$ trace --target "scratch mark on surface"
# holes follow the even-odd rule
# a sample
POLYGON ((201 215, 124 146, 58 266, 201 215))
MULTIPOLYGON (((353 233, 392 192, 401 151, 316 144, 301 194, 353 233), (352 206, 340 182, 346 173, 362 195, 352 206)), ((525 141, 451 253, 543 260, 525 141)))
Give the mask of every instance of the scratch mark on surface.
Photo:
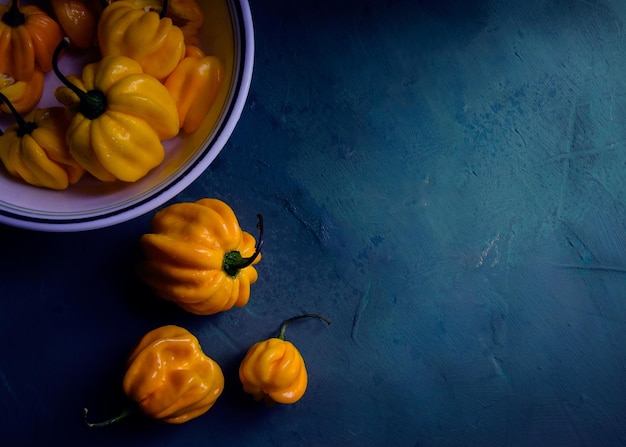
POLYGON ((302 225, 304 229, 312 235, 319 243, 323 245, 325 240, 329 239, 328 238, 327 230, 322 222, 317 222, 317 225, 311 222, 309 222, 307 218, 303 216, 298 207, 295 206, 289 199, 279 198, 282 202, 286 210, 302 225))
POLYGON ((563 269, 572 270, 579 270, 600 271, 618 273, 626 273, 626 268, 618 267, 603 265, 587 265, 565 264, 553 264, 554 267, 563 269))
POLYGON ((556 215, 559 219, 562 214, 564 204, 563 203, 566 192, 567 179, 571 168, 569 157, 575 138, 575 133, 578 108, 575 101, 571 106, 567 134, 567 141, 570 142, 569 147, 567 147, 566 157, 556 159, 560 162, 562 162, 560 183, 559 188, 558 202, 556 210, 556 215))
POLYGON ((502 363, 503 365, 503 359, 500 358, 495 356, 496 355, 491 355, 490 359, 495 372, 498 376, 503 378, 505 382, 509 383, 509 378, 504 369, 502 363))
POLYGON ((356 334, 358 326, 364 311, 369 303, 370 299, 371 281, 370 281, 367 288, 365 292, 358 303, 357 308, 354 315, 352 327, 351 332, 351 337, 354 341, 356 334))
POLYGON ((258 318, 261 316, 248 307, 250 306, 245 306, 243 310, 247 313, 253 317, 258 318))
POLYGON ((491 335, 491 340, 493 344, 497 346, 501 346, 505 345, 506 337, 506 318, 504 313, 500 312, 493 312, 490 323, 491 335))
POLYGON ((518 135, 521 140, 522 144, 522 147, 527 147, 527 144, 525 139, 522 134, 521 134, 517 128, 514 128, 514 132, 518 135))
POLYGON ((581 239, 575 231, 571 229, 569 225, 564 221, 560 219, 561 223, 565 226, 568 234, 564 236, 570 246, 575 249, 580 259, 584 264, 588 264, 595 261, 597 263, 596 257, 594 255, 584 242, 581 239))
POLYGON ((579 238, 575 236, 574 238, 568 236, 564 236, 571 247, 575 249, 580 259, 584 263, 588 263, 595 258, 591 252, 579 238))
POLYGON ((592 181, 596 184, 601 188, 602 188, 604 192, 612 198, 615 203, 622 205, 624 205, 624 201, 609 188, 600 180, 593 176, 592 181))
POLYGON ((610 121, 614 121, 614 115, 615 103, 616 103, 615 99, 616 95, 615 86, 613 86, 609 101, 607 102, 609 103, 610 121))
MULTIPOLYGON (((504 360, 500 357, 496 355, 492 346, 491 347, 482 336, 479 336, 479 343, 483 349, 483 353, 487 361, 491 366, 493 370, 495 377, 499 377, 503 379, 505 383, 509 383, 509 378, 503 367, 504 360)), ((493 343, 497 345, 501 343, 495 342, 493 343)), ((497 339, 499 337, 493 337, 497 339)), ((493 331, 493 325, 492 328, 493 331)))
POLYGON ((558 154, 545 160, 540 166, 544 166, 549 164, 558 162, 566 160, 573 160, 577 158, 589 155, 596 155, 617 150, 622 148, 624 140, 619 141, 607 144, 601 147, 596 147, 589 149, 578 150, 571 152, 571 151, 563 153, 558 154))
MULTIPOLYGON (((584 274, 603 273, 614 275, 621 275, 626 274, 626 267, 622 266, 618 263, 612 265, 603 263, 596 258, 589 248, 575 232, 566 223, 562 221, 569 234, 564 235, 568 242, 577 252, 580 259, 581 263, 561 263, 553 264, 554 267, 566 270, 580 271, 584 274)), ((594 312, 577 309, 573 306, 568 306, 569 309, 599 318, 599 322, 605 335, 606 340, 609 345, 613 347, 618 360, 622 364, 622 369, 626 371, 626 359, 616 340, 618 338, 615 333, 613 326, 608 322, 624 324, 620 318, 615 316, 606 306, 605 298, 607 294, 605 287, 600 282, 600 289, 590 295, 589 299, 594 309, 594 312)), ((611 242, 613 246, 620 250, 623 243, 619 235, 617 240, 607 235, 606 228, 602 219, 598 219, 598 227, 594 227, 611 242)))

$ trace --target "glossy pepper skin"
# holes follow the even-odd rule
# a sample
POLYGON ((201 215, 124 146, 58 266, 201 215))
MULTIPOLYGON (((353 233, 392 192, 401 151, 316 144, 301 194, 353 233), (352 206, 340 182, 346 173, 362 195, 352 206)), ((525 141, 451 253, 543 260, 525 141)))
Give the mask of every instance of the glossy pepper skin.
MULTIPOLYGON (((122 180, 128 182, 137 181, 162 162, 164 155, 162 141, 176 136, 179 131, 176 104, 165 87, 153 77, 144 73, 138 62, 123 56, 108 56, 95 63, 87 64, 82 71, 82 79, 71 75, 66 78, 67 84, 56 89, 55 97, 66 106, 72 118, 67 134, 67 139, 71 154, 79 164, 95 177, 104 181, 122 180)), ((60 78, 65 77, 56 70, 60 78)))
POLYGON ((179 116, 179 126, 187 133, 191 133, 197 129, 210 110, 220 89, 223 78, 223 67, 220 60, 214 56, 207 56, 199 47, 187 46, 186 53, 183 59, 165 81, 164 84, 176 102, 179 116))
POLYGON ((70 155, 65 139, 65 134, 68 127, 68 122, 62 107, 51 107, 43 109, 35 109, 25 116, 24 120, 6 130, 0 138, 0 159, 8 172, 13 176, 23 180, 31 185, 58 190, 64 190, 71 184, 75 183, 82 177, 84 170, 70 155))
POLYGON ((291 342, 274 338, 255 343, 249 350, 240 365, 239 374, 245 392, 252 395, 255 400, 265 400, 268 405, 275 403, 292 404, 301 399, 307 389, 308 377, 304 361, 299 351, 291 342))
POLYGON ((128 397, 139 405, 141 411, 149 417, 173 424, 181 424, 204 414, 212 407, 224 389, 224 376, 218 364, 204 353, 196 337, 184 328, 172 324, 149 331, 140 341, 129 357, 128 364, 123 380, 123 390, 128 397))
MULTIPOLYGON (((204 21, 204 16, 202 10, 196 0, 169 0, 166 9, 166 17, 172 18, 172 22, 182 30, 186 44, 198 46, 200 42, 198 36, 204 21)), ((136 5, 160 13, 163 7, 163 0, 127 0, 132 2, 136 5)))
POLYGON ((14 0, 8 5, 0 5, 0 73, 5 73, 17 80, 29 80, 37 68, 45 72, 49 71, 52 67, 52 58, 55 47, 63 37, 62 31, 57 22, 37 6, 31 5, 20 7, 18 0, 14 0))
MULTIPOLYGON (((250 295, 250 285, 258 279, 258 272, 253 266, 261 260, 260 249, 263 234, 259 235, 259 244, 255 247, 255 238, 241 229, 234 212, 226 203, 217 199, 206 198, 199 201, 173 204, 157 212, 152 219, 152 233, 145 234, 139 239, 146 258, 138 266, 139 275, 161 298, 172 301, 188 312, 201 315, 209 315, 246 305, 250 295)), ((259 223, 262 230, 262 219, 259 223)))
POLYGON ((94 46, 97 42, 97 25, 102 9, 101 2, 94 0, 51 0, 51 5, 54 12, 54 15, 65 34, 69 37, 72 46, 82 49, 86 49, 94 46))
POLYGON ((239 377, 245 392, 252 395, 255 400, 265 400, 266 404, 271 405, 275 403, 292 404, 301 399, 305 393, 308 383, 308 378, 305 363, 298 349, 291 342, 284 340, 284 333, 287 326, 290 322, 296 319, 313 317, 322 319, 329 325, 329 320, 319 315, 313 314, 305 314, 290 319, 283 323, 278 337, 272 338, 255 343, 247 352, 240 365, 239 372, 239 377))
MULTIPOLYGON (((4 94, 13 105, 16 111, 20 113, 26 113, 32 110, 39 102, 42 96, 44 87, 44 74, 40 69, 35 69, 31 78, 26 81, 19 81, 6 74, 0 74, 0 93, 4 94)), ((7 104, 2 104, 1 110, 6 113, 12 113, 7 104)))
POLYGON ((160 80, 165 79, 175 68, 185 55, 184 36, 181 29, 173 24, 171 19, 149 10, 145 10, 131 1, 117 1, 108 5, 101 14, 98 24, 97 32, 100 51, 103 56, 125 56, 135 60, 140 64, 144 72, 160 80))

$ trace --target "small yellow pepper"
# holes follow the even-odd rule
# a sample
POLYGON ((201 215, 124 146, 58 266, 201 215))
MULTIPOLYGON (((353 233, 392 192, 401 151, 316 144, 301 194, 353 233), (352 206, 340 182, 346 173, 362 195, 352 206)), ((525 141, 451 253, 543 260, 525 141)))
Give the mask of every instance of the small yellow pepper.
POLYGON ((211 108, 219 91, 223 77, 223 67, 219 59, 214 56, 207 56, 199 47, 187 45, 185 57, 163 83, 177 103, 180 127, 187 133, 191 133, 197 129, 211 108))
POLYGON ((51 5, 56 19, 63 30, 70 40, 71 45, 81 49, 86 49, 94 46, 97 42, 97 25, 102 9, 101 2, 94 0, 51 0, 51 5))
POLYGON ((185 55, 184 36, 181 29, 173 24, 171 19, 165 16, 168 1, 164 1, 162 14, 146 10, 130 1, 116 1, 105 7, 100 17, 97 30, 100 51, 103 56, 126 56, 139 62, 144 72, 160 80, 165 79, 175 68, 185 55))
POLYGON ((27 5, 20 8, 18 0, 13 0, 10 5, 0 5, 0 73, 5 73, 18 80, 29 80, 32 76, 37 67, 45 72, 50 71, 52 64, 52 55, 57 44, 63 36, 62 30, 55 20, 38 7, 34 5, 27 5))
POLYGON ((186 329, 171 324, 155 329, 144 336, 128 359, 128 366, 123 381, 124 392, 129 398, 138 403, 142 411, 153 418, 170 423, 183 423, 206 413, 214 404, 224 389, 224 377, 220 367, 216 362, 204 354, 197 338, 186 329))
MULTIPOLYGON (((144 335, 129 357, 126 371, 122 383, 123 391, 129 399, 137 404, 142 413, 153 419, 172 424, 181 424, 203 415, 211 408, 224 390, 224 377, 220 366, 204 353, 197 338, 185 328, 173 325, 166 325, 153 330, 144 335)), ((100 427, 112 424, 129 415, 132 410, 126 409, 119 415, 105 421, 94 423, 86 422, 89 427, 100 427)))
POLYGON ((284 335, 287 325, 297 319, 313 317, 321 319, 330 325, 330 320, 320 315, 314 314, 306 314, 290 318, 283 323, 277 338, 271 338, 254 344, 247 352, 240 365, 239 376, 245 392, 252 395, 255 400, 264 400, 268 406, 275 403, 292 404, 301 399, 305 392, 308 384, 308 377, 304 361, 298 349, 290 342, 285 340, 284 335))
MULTIPOLYGON (((85 171, 76 163, 70 155, 65 139, 68 123, 63 107, 52 107, 43 109, 35 109, 23 118, 13 109, 17 122, 0 136, 0 159, 8 172, 13 176, 35 186, 59 190, 63 190, 80 179, 85 171)), ((11 107, 10 103, 7 98, 0 94, 0 99, 11 107)))
MULTIPOLYGON (((201 8, 196 0, 169 0, 166 10, 166 16, 172 19, 173 24, 177 26, 182 30, 186 44, 198 46, 200 42, 198 36, 204 21, 204 15, 201 8)), ((160 13, 163 9, 163 0, 125 0, 130 1, 136 5, 160 13)))
POLYGON ((151 221, 153 233, 145 234, 139 239, 146 258, 138 266, 139 275, 161 298, 172 301, 188 312, 201 315, 209 315, 228 310, 235 306, 241 307, 248 303, 250 292, 250 285, 257 280, 258 274, 253 265, 260 261, 262 240, 262 217, 258 214, 260 231, 259 242, 255 247, 255 238, 241 229, 234 212, 227 204, 217 199, 205 198, 192 203, 180 203, 171 205, 156 213, 151 221))
POLYGON ((57 87, 55 97, 66 106, 72 117, 67 137, 71 155, 93 176, 104 181, 120 180, 134 183, 163 161, 165 151, 161 141, 176 136, 179 131, 176 104, 166 88, 155 78, 144 73, 137 62, 124 56, 108 56, 95 63, 87 64, 82 70, 82 79, 71 75, 66 78, 59 72, 56 62, 59 53, 68 43, 66 38, 56 51, 54 70, 65 86, 57 87))
MULTIPOLYGON (((44 87, 44 74, 40 69, 35 69, 31 78, 26 81, 19 81, 6 74, 0 74, 0 93, 4 94, 12 104, 16 111, 20 113, 25 113, 31 111, 39 102, 42 96, 44 87)), ((0 108, 3 112, 10 113, 11 111, 7 104, 3 104, 0 108)))

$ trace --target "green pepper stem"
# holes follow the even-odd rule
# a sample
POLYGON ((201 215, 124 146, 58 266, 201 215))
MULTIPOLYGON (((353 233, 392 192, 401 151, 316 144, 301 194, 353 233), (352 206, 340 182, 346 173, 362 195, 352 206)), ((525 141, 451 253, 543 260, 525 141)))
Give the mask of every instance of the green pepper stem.
POLYGON ((26 21, 25 16, 19 9, 19 4, 18 0, 13 0, 9 9, 5 13, 2 18, 2 22, 9 26, 14 28, 20 26, 24 25, 26 21))
POLYGON ((285 339, 285 332, 288 325, 292 322, 299 319, 308 318, 315 318, 320 319, 330 325, 331 321, 326 317, 322 315, 318 314, 305 314, 292 317, 283 322, 279 332, 278 337, 281 341, 285 339))
POLYGON ((244 259, 238 251, 230 251, 224 255, 223 265, 223 269, 229 276, 235 277, 240 270, 249 266, 252 265, 259 255, 263 244, 263 218, 261 214, 257 214, 258 221, 257 225, 257 229, 259 229, 259 237, 255 247, 255 251, 252 256, 244 259))
POLYGON ((106 420, 98 422, 92 423, 94 422, 88 422, 87 418, 88 414, 88 409, 84 407, 84 421, 87 426, 91 428, 98 428, 107 426, 115 423, 123 419, 131 414, 131 408, 126 408, 118 415, 106 420))
POLYGON ((52 61, 52 65, 54 72, 61 82, 77 95, 80 101, 79 112, 87 118, 91 120, 95 119, 104 113, 107 107, 106 96, 99 90, 92 90, 85 92, 69 81, 60 71, 58 65, 58 60, 62 50, 68 46, 70 41, 68 37, 64 37, 54 50, 52 61))
POLYGON ((21 137, 25 135, 30 134, 37 128, 37 124, 33 122, 29 122, 25 121, 23 117, 19 114, 13 105, 10 101, 4 94, 0 93, 0 102, 4 103, 8 106, 14 117, 18 127, 17 135, 21 137))

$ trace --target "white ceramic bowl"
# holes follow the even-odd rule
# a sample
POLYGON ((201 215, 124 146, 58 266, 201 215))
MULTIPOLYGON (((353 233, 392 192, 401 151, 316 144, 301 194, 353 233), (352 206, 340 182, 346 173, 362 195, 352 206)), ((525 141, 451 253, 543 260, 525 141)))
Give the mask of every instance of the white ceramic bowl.
MULTIPOLYGON (((33 230, 64 232, 89 230, 115 225, 150 212, 175 196, 200 176, 222 150, 238 122, 246 101, 252 77, 254 54, 254 40, 252 18, 247 0, 200 0, 199 4, 205 12, 205 21, 202 31, 201 41, 206 53, 218 56, 224 64, 224 81, 219 95, 200 128, 191 135, 177 137, 164 143, 167 152, 164 162, 136 183, 102 182, 86 177, 62 192, 32 186, 12 177, 0 165, 0 223, 33 230)), ((39 106, 59 105, 49 87, 59 83, 51 72, 46 75, 46 90, 39 106)), ((59 66, 64 73, 80 74, 80 68, 73 67, 62 58, 59 66)))

